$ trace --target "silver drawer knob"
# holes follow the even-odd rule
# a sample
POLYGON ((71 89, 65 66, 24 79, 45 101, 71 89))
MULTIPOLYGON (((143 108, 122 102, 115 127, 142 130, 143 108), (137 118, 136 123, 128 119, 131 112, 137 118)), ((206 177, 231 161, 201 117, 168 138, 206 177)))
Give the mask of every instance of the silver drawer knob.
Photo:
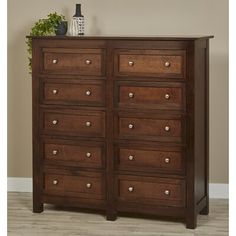
POLYGON ((91 153, 89 152, 87 152, 86 155, 86 157, 90 158, 91 157, 91 153))
POLYGON ((129 129, 133 129, 134 127, 134 125, 133 124, 129 124, 128 127, 129 129))
POLYGON ((53 59, 52 62, 53 64, 57 64, 58 62, 58 60, 57 59, 53 59))
POLYGON ((53 155, 57 155, 58 154, 58 150, 53 150, 52 153, 53 155))
POLYGON ((134 62, 133 61, 130 61, 128 62, 129 66, 132 66, 130 67, 134 66, 134 62))
POLYGON ((131 155, 127 158, 131 161, 134 160, 134 156, 131 155))
POLYGON ((166 95, 165 93, 165 99, 167 99, 167 101, 170 97, 171 96, 167 93, 166 95))
POLYGON ((134 93, 131 92, 128 94, 129 98, 133 98, 134 97, 134 93))
POLYGON ((52 183, 54 184, 52 185, 57 185, 58 184, 58 180, 54 179, 52 183))
POLYGON ((91 183, 87 183, 86 186, 87 188, 91 188, 92 186, 92 184, 91 183))
POLYGON ((91 95, 91 91, 87 90, 89 91, 86 91, 86 95, 89 96, 91 95))
POLYGON ((55 125, 59 122, 57 120, 53 120, 52 123, 54 125, 55 125))
POLYGON ((131 192, 135 191, 134 190, 134 187, 130 187, 132 186, 128 187, 128 191, 131 192))
POLYGON ((165 62, 164 66, 165 64, 165 67, 170 67, 171 63, 170 65, 170 62, 166 61, 168 62, 165 62))
POLYGON ((87 127, 90 127, 91 126, 91 122, 87 121, 86 124, 87 127))
POLYGON ((170 131, 170 127, 169 126, 165 126, 165 131, 168 131, 166 132, 170 131))
POLYGON ((170 195, 170 190, 165 190, 164 193, 166 195, 170 195))
POLYGON ((165 164, 166 163, 170 163, 170 158, 168 157, 164 159, 165 164))
POLYGON ((88 65, 89 65, 93 62, 91 60, 87 60, 84 62, 88 65))

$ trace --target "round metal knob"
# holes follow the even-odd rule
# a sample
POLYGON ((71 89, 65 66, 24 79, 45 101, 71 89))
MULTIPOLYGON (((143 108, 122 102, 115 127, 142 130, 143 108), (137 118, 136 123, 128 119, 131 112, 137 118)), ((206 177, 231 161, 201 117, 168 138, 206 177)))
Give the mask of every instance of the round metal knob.
POLYGON ((168 131, 166 132, 170 131, 170 127, 169 126, 165 126, 165 131, 168 131))
POLYGON ((129 192, 133 192, 134 191, 134 187, 129 187, 128 190, 129 192))
POLYGON ((89 152, 87 152, 86 155, 86 157, 90 158, 91 157, 91 153, 89 152))
POLYGON ((91 60, 87 60, 84 62, 88 65, 89 65, 93 62, 91 60))
POLYGON ((89 96, 91 95, 91 91, 87 90, 89 91, 86 91, 86 95, 89 96))
POLYGON ((128 94, 129 98, 133 98, 134 97, 134 93, 131 92, 128 94))
POLYGON ((165 164, 166 163, 170 163, 170 158, 168 157, 164 159, 165 164))
POLYGON ((131 161, 134 160, 134 156, 131 155, 127 158, 131 161))
POLYGON ((134 66, 134 62, 132 61, 130 61, 128 62, 129 66, 134 66))
POLYGON ((170 195, 170 190, 165 190, 164 193, 166 195, 170 195))
POLYGON ((57 185, 58 184, 58 180, 54 179, 56 180, 53 180, 53 185, 57 185))
POLYGON ((57 89, 53 89, 52 92, 55 96, 58 92, 58 90, 57 89))
POLYGON ((167 99, 167 101, 170 97, 171 96, 167 93, 166 95, 165 93, 165 99, 167 99))
POLYGON ((87 188, 91 188, 92 186, 92 184, 91 183, 87 183, 86 186, 87 188))
POLYGON ((59 122, 57 120, 53 120, 52 123, 54 125, 55 125, 59 122))
POLYGON ((91 126, 91 122, 87 121, 86 124, 87 127, 90 127, 91 126))
POLYGON ((58 150, 53 150, 52 153, 53 155, 57 155, 58 154, 58 150))
POLYGON ((53 64, 57 64, 58 62, 58 60, 57 59, 53 59, 52 62, 53 64))
POLYGON ((166 63, 165 61, 165 65, 164 63, 165 67, 170 67, 170 62, 167 61, 166 63))
POLYGON ((133 124, 129 124, 128 127, 129 129, 133 129, 134 127, 134 125, 133 124))

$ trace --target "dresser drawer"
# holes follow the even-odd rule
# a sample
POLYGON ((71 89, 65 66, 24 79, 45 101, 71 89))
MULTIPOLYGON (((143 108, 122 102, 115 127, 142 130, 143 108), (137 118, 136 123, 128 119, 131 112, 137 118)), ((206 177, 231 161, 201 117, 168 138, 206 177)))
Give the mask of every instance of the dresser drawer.
POLYGON ((118 169, 121 170, 135 171, 158 172, 174 174, 184 174, 184 153, 180 150, 177 151, 167 147, 165 148, 152 148, 138 147, 135 146, 131 147, 119 147, 117 155, 118 155, 118 169))
POLYGON ((105 74, 104 57, 104 49, 87 49, 65 48, 43 48, 42 53, 43 51, 43 61, 42 70, 44 73, 55 74, 69 74, 84 75, 97 76, 101 76, 105 74))
POLYGON ((78 83, 53 83, 47 82, 43 83, 43 103, 48 104, 56 104, 87 105, 91 105, 100 106, 104 105, 105 97, 105 87, 104 82, 82 82, 82 81, 78 83))
POLYGON ((116 131, 117 135, 121 138, 135 139, 148 140, 158 141, 181 142, 185 140, 183 140, 184 134, 184 121, 179 117, 163 116, 155 117, 157 116, 152 117, 151 115, 146 114, 146 117, 140 117, 133 115, 125 114, 117 117, 118 121, 117 122, 118 130, 116 131))
POLYGON ((43 139, 42 144, 43 156, 45 163, 54 165, 53 164, 65 166, 73 166, 93 168, 103 168, 105 161, 104 144, 97 142, 73 141, 69 140, 51 139, 43 139))
POLYGON ((121 201, 128 201, 137 202, 145 204, 159 204, 161 205, 183 207, 185 206, 185 190, 186 188, 184 180, 176 179, 159 178, 134 176, 120 175, 118 178, 118 199, 121 201))
POLYGON ((105 133, 105 113, 98 111, 94 112, 90 111, 80 111, 70 110, 66 111, 60 110, 43 110, 42 115, 41 113, 43 123, 42 125, 42 129, 44 133, 53 134, 70 135, 83 136, 87 136, 104 137, 105 133))
POLYGON ((118 76, 138 76, 153 77, 174 78, 185 78, 186 62, 185 63, 186 53, 184 50, 117 50, 116 55, 115 74, 118 76))
POLYGON ((146 109, 146 108, 155 109, 164 109, 181 110, 185 110, 185 88, 183 84, 179 83, 142 83, 138 82, 134 83, 126 82, 120 82, 117 86, 119 91, 118 106, 123 107, 132 107, 146 109))
POLYGON ((97 173, 83 172, 79 172, 79 174, 77 175, 71 175, 52 173, 45 173, 44 178, 44 193, 51 195, 66 196, 79 197, 97 199, 104 199, 104 181, 102 175, 102 174, 97 173))

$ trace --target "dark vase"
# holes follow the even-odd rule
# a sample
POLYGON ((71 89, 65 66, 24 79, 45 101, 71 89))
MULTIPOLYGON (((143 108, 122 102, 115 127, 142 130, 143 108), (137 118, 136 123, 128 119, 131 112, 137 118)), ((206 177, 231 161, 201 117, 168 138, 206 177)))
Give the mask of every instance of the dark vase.
POLYGON ((81 4, 76 4, 76 11, 74 16, 72 17, 83 17, 82 13, 81 12, 81 4))
POLYGON ((57 35, 65 35, 67 32, 68 25, 67 21, 62 21, 57 27, 55 33, 57 35))

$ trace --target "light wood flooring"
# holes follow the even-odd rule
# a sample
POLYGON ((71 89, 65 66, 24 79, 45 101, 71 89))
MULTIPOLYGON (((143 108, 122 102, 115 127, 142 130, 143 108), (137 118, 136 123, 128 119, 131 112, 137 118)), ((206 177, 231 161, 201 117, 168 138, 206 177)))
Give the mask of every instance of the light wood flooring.
POLYGON ((8 236, 83 236, 131 236, 135 235, 140 236, 224 236, 228 235, 228 200, 219 200, 215 199, 210 201, 210 212, 209 216, 198 216, 198 227, 194 230, 186 229, 184 222, 178 222, 161 220, 157 218, 138 218, 123 216, 119 216, 115 222, 106 221, 105 215, 78 211, 70 209, 63 209, 57 208, 51 205, 45 205, 45 209, 43 213, 37 214, 32 212, 32 193, 22 193, 10 192, 8 195, 8 236))

